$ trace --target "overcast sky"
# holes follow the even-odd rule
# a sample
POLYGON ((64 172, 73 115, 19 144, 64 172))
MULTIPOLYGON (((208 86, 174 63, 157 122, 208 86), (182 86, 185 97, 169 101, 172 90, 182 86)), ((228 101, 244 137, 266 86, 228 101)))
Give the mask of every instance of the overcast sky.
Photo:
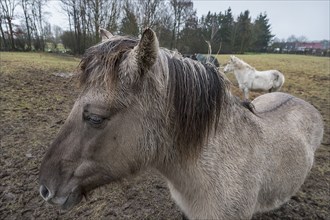
POLYGON ((200 17, 208 13, 208 11, 215 12, 223 12, 230 7, 235 19, 242 12, 249 9, 252 20, 256 19, 259 14, 266 12, 271 26, 272 34, 281 39, 286 39, 291 35, 295 35, 296 37, 303 36, 307 37, 308 40, 317 40, 330 39, 329 26, 329 12, 330 8, 329 4, 330 0, 272 0, 246 0, 242 1, 238 0, 226 0, 228 1, 220 0, 193 0, 194 4, 194 8, 196 8, 198 17, 200 17))
MULTIPOLYGON (((242 12, 249 9, 252 20, 256 19, 259 14, 266 12, 271 26, 271 31, 278 39, 286 39, 293 34, 297 37, 304 36, 310 41, 317 40, 330 39, 329 26, 330 17, 329 16, 330 0, 243 0, 193 0, 195 10, 196 8, 199 19, 202 15, 206 15, 209 11, 218 13, 227 10, 230 6, 235 19, 242 12)), ((52 11, 49 20, 50 23, 55 24, 65 29, 68 27, 68 20, 61 10, 58 1, 49 1, 48 11, 52 11)))

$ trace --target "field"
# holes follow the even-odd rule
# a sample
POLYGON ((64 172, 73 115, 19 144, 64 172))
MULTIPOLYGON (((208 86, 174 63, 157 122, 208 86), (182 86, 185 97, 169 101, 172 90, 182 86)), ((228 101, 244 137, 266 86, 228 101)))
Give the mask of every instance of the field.
MULTIPOLYGON (((164 181, 156 172, 149 170, 134 178, 126 179, 119 183, 113 183, 96 190, 89 195, 88 199, 69 212, 64 212, 43 202, 38 192, 38 170, 44 153, 66 118, 78 93, 75 77, 70 77, 79 63, 79 59, 69 56, 60 56, 52 54, 1 52, 0 62, 0 153, 1 157, 0 164, 0 219, 170 219, 182 219, 182 215, 177 206, 172 202, 164 181)), ((330 219, 330 90, 330 58, 292 55, 241 55, 237 56, 260 70, 277 69, 284 73, 286 79, 282 91, 295 95, 311 103, 320 111, 324 118, 325 132, 323 143, 316 153, 315 164, 308 178, 298 193, 286 204, 277 210, 260 215, 256 215, 253 219, 330 219)), ((232 83, 232 92, 242 97, 233 74, 227 74, 232 83)), ((226 55, 220 55, 219 60, 222 65, 230 58, 226 55)), ((252 99, 261 93, 251 93, 252 99)))

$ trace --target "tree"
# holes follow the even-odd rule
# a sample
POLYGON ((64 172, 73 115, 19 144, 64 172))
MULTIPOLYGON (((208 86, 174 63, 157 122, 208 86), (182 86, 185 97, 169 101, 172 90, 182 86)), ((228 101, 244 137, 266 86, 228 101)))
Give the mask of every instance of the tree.
POLYGON ((294 42, 298 42, 298 40, 296 36, 294 35, 292 35, 288 37, 287 42, 293 43, 294 42))
POLYGON ((106 27, 110 32, 114 33, 118 30, 118 26, 121 9, 121 0, 113 0, 111 1, 106 1, 107 5, 106 6, 106 10, 104 10, 104 19, 101 19, 101 23, 102 25, 104 20, 105 25, 102 27, 106 27))
POLYGON ((30 9, 29 11, 30 4, 29 0, 21 0, 20 4, 23 10, 25 25, 26 30, 27 34, 27 49, 29 52, 32 48, 32 44, 31 27, 31 18, 30 9))
MULTIPOLYGON (((13 21, 14 19, 15 9, 18 4, 19 3, 15 0, 1 0, 1 9, 2 13, 1 14, 3 17, 7 31, 10 43, 10 49, 14 50, 15 49, 14 32, 13 21)), ((4 40, 5 38, 5 34, 4 36, 4 40)), ((1 24, 2 26, 2 23, 1 24)))
POLYGON ((171 48, 172 42, 172 33, 173 21, 170 3, 166 1, 162 1, 160 5, 160 9, 158 12, 158 18, 156 24, 153 26, 154 30, 158 36, 159 43, 161 47, 171 48))
POLYGON ((44 51, 45 47, 44 32, 44 16, 43 9, 46 3, 46 0, 32 0, 30 9, 31 11, 31 17, 32 23, 31 21, 33 32, 34 30, 34 39, 35 37, 34 43, 34 47, 36 50, 40 50, 44 51))
POLYGON ((4 50, 8 49, 7 47, 7 43, 5 31, 2 26, 3 23, 5 23, 4 21, 4 17, 5 17, 3 13, 3 10, 0 10, 0 27, 1 37, 0 41, 1 39, 0 43, 1 47, 0 49, 6 49, 4 50))
POLYGON ((205 41, 211 42, 210 43, 212 48, 214 48, 214 44, 218 41, 220 41, 215 38, 218 37, 219 29, 220 26, 218 16, 216 13, 211 13, 210 10, 206 16, 202 16, 201 21, 201 26, 203 34, 201 35, 203 36, 202 38, 205 43, 206 44, 203 44, 207 49, 208 47, 205 41))
MULTIPOLYGON (((61 38, 60 38, 63 33, 63 32, 62 28, 56 25, 53 25, 52 30, 53 28, 54 38, 56 44, 57 45, 61 42, 61 38)), ((54 47, 56 48, 58 46, 54 47)))
POLYGON ((144 29, 148 27, 152 28, 155 26, 159 19, 159 12, 161 9, 161 3, 165 0, 138 0, 138 11, 139 11, 138 15, 140 22, 139 20, 139 25, 141 28, 140 33, 142 33, 144 29))
POLYGON ((69 50, 74 51, 76 49, 75 38, 75 33, 72 31, 64 31, 62 35, 61 36, 61 40, 65 49, 71 49, 69 50))
POLYGON ((219 37, 216 38, 219 39, 218 45, 219 44, 221 44, 221 51, 225 53, 231 53, 232 51, 232 46, 231 48, 232 42, 232 35, 234 31, 234 20, 230 6, 225 12, 224 14, 220 14, 220 24, 219 37))
POLYGON ((137 19, 132 9, 130 4, 127 1, 123 8, 124 12, 124 16, 121 23, 120 33, 126 35, 138 36, 139 32, 139 28, 137 23, 137 19))
POLYGON ((308 38, 307 37, 302 35, 303 36, 299 36, 297 40, 300 42, 307 42, 308 40, 308 38))
POLYGON ((172 31, 172 37, 171 48, 177 48, 177 44, 179 33, 182 28, 182 26, 186 21, 189 17, 193 16, 197 13, 193 9, 193 2, 190 0, 171 0, 170 2, 174 16, 172 31))
POLYGON ((274 36, 273 34, 272 36, 270 29, 271 29, 271 25, 269 24, 269 20, 267 17, 266 13, 262 14, 259 14, 253 25, 253 42, 252 46, 254 51, 261 52, 265 52, 271 40, 274 36))
POLYGON ((190 54, 199 53, 207 53, 207 45, 205 41, 200 39, 203 39, 202 29, 197 26, 199 26, 197 17, 191 17, 193 18, 187 20, 185 26, 180 33, 179 45, 178 50, 182 53, 190 54))
POLYGON ((243 13, 241 13, 237 20, 235 36, 235 51, 243 54, 248 48, 251 42, 252 27, 250 14, 248 10, 247 10, 243 13))
POLYGON ((74 38, 75 46, 73 50, 74 53, 82 54, 85 50, 87 48, 96 43, 100 41, 99 32, 100 27, 106 28, 114 33, 117 31, 120 4, 120 0, 97 0, 93 1, 89 0, 61 0, 63 10, 65 10, 69 20, 70 31, 74 32, 74 38))

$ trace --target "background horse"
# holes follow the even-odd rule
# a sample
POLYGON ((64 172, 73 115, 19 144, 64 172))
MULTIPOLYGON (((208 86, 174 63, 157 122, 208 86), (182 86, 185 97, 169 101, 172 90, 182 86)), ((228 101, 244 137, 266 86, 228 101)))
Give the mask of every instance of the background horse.
POLYGON ((185 54, 182 56, 190 58, 194 60, 197 60, 204 64, 208 63, 208 62, 214 65, 218 68, 220 67, 220 64, 218 60, 215 56, 211 55, 195 54, 189 55, 191 54, 185 54))
POLYGON ((243 92, 245 100, 249 98, 249 90, 254 91, 262 90, 272 92, 279 91, 284 83, 285 79, 282 73, 277 70, 258 71, 245 62, 234 56, 231 56, 229 62, 224 68, 225 73, 233 71, 238 82, 240 88, 243 92))
POLYGON ((212 63, 214 65, 219 68, 220 66, 220 64, 218 60, 215 56, 211 55, 195 54, 194 56, 193 54, 193 59, 197 60, 205 64, 208 62, 212 63))
POLYGON ((192 219, 250 219, 254 213, 271 210, 278 207, 289 199, 303 183, 313 164, 314 152, 321 142, 323 131, 323 123, 320 114, 313 106, 298 98, 284 93, 272 93, 260 96, 253 101, 255 112, 247 108, 234 96, 230 93, 229 82, 213 65, 201 63, 159 47, 157 37, 151 29, 146 29, 140 41, 126 37, 115 36, 103 31, 103 42, 87 50, 80 64, 80 76, 81 92, 71 112, 56 138, 47 151, 40 168, 40 195, 47 201, 68 210, 80 202, 85 194, 93 189, 134 174, 149 167, 158 170, 167 181, 172 197, 187 216, 192 219))

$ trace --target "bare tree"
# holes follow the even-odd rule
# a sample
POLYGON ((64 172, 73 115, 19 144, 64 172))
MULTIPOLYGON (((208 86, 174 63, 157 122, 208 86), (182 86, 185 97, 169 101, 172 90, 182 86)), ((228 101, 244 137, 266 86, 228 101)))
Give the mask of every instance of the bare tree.
POLYGON ((197 13, 193 9, 193 2, 190 0, 171 0, 170 3, 173 11, 174 17, 174 21, 172 32, 172 43, 171 48, 177 48, 177 44, 178 38, 179 33, 182 28, 183 25, 189 17, 197 13))
POLYGON ((44 51, 45 47, 44 32, 44 18, 43 9, 46 3, 46 0, 32 0, 31 3, 30 9, 31 11, 31 26, 33 31, 34 39, 34 47, 36 50, 40 50, 44 51))
POLYGON ((102 26, 108 28, 106 29, 112 32, 112 33, 116 33, 118 30, 118 26, 120 15, 121 10, 123 2, 120 0, 112 0, 110 1, 106 1, 106 3, 104 5, 103 15, 100 22, 101 22, 102 26))
POLYGON ((126 35, 137 36, 139 35, 139 27, 136 14, 137 13, 133 10, 136 9, 132 3, 131 5, 129 1, 125 1, 125 2, 122 8, 123 10, 123 17, 121 21, 120 28, 120 34, 126 35))
POLYGON ((90 13, 91 20, 93 21, 93 27, 92 29, 97 41, 99 41, 100 40, 99 33, 100 26, 104 28, 104 27, 111 31, 112 32, 116 32, 118 27, 118 21, 120 14, 121 2, 117 0, 96 0, 92 1, 89 1, 90 13))
POLYGON ((27 49, 30 50, 32 49, 32 45, 31 30, 30 22, 31 20, 31 16, 29 12, 29 8, 31 3, 29 0, 21 0, 20 4, 23 10, 24 17, 25 23, 27 34, 27 49))
POLYGON ((69 20, 70 31, 74 32, 74 38, 75 46, 73 49, 75 53, 82 53, 86 48, 99 41, 99 31, 100 27, 104 27, 113 32, 117 31, 117 26, 118 22, 121 0, 61 0, 62 7, 68 16, 69 20))
POLYGON ((138 4, 139 16, 141 31, 148 27, 152 27, 151 28, 158 22, 159 18, 159 12, 161 9, 161 7, 160 7, 163 0, 138 0, 138 4))
POLYGON ((74 31, 74 40, 75 44, 71 49, 76 53, 82 53, 83 50, 82 45, 82 41, 81 22, 81 15, 84 15, 84 11, 82 14, 81 12, 81 8, 83 4, 80 2, 83 0, 61 0, 62 6, 62 7, 66 12, 69 18, 70 30, 74 31))
POLYGON ((3 10, 0 10, 0 24, 1 40, 1 48, 7 48, 7 44, 6 35, 4 29, 3 30, 2 25, 4 22, 4 17, 3 10))
POLYGON ((1 7, 3 19, 5 21, 5 25, 9 36, 10 46, 11 44, 11 49, 15 49, 14 33, 13 26, 13 22, 15 9, 18 4, 19 3, 15 0, 1 0, 1 7))

